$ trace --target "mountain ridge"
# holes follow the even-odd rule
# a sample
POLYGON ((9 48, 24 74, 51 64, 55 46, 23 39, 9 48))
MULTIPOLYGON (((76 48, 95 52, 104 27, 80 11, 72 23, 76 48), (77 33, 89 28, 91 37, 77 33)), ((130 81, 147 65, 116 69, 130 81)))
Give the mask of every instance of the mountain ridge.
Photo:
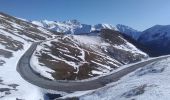
POLYGON ((156 25, 144 31, 143 32, 139 38, 138 41, 144 45, 149 49, 153 52, 150 52, 152 56, 158 56, 163 55, 170 54, 170 46, 169 48, 170 42, 170 25, 156 25))

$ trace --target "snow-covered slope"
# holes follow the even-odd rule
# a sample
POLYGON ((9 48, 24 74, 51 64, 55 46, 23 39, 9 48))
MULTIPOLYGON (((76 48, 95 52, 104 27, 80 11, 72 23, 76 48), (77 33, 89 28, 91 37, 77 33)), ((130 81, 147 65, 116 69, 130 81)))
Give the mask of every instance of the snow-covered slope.
POLYGON ((156 25, 142 32, 142 34, 139 38, 138 41, 143 44, 149 49, 151 49, 152 52, 151 52, 153 56, 158 56, 168 54, 170 54, 170 45, 169 47, 170 43, 170 25, 156 25))
POLYGON ((78 80, 85 79, 107 73, 115 69, 124 64, 135 62, 147 57, 147 54, 144 53, 138 49, 133 45, 123 38, 119 32, 111 30, 105 29, 104 28, 97 36, 79 35, 67 35, 63 37, 62 36, 57 38, 57 39, 43 43, 39 46, 38 46, 37 50, 32 58, 32 66, 35 71, 39 73, 43 76, 50 79, 55 80, 66 80, 64 79, 73 80, 78 80))
POLYGON ((93 25, 81 24, 79 21, 75 20, 70 20, 62 22, 58 21, 52 21, 45 20, 41 21, 30 21, 34 24, 39 26, 44 27, 48 29, 53 30, 55 31, 64 33, 69 34, 78 34, 85 33, 89 33, 93 31, 97 31, 103 29, 110 29, 115 30, 116 28, 111 25, 107 24, 101 24, 93 25))
POLYGON ((136 40, 138 39, 141 34, 141 32, 134 29, 128 26, 123 25, 119 24, 117 25, 116 26, 116 27, 118 31, 127 35, 131 37, 136 40))
MULTIPOLYGON (((41 99, 43 100, 43 94, 41 90, 42 89, 37 88, 37 87, 32 85, 24 80, 16 70, 17 63, 22 55, 23 54, 24 54, 26 50, 27 50, 30 45, 30 43, 26 43, 23 48, 22 50, 16 51, 15 52, 10 50, 8 51, 11 52, 12 52, 12 57, 9 58, 3 57, 1 54, 0 59, 4 61, 4 64, 2 65, 0 65, 0 100, 21 100, 19 99, 28 100, 37 100, 41 99)), ((5 49, 3 50, 7 50, 9 49, 5 49)))
MULTIPOLYGON (((167 58, 167 59, 156 62, 154 62, 136 70, 135 71, 128 74, 116 82, 109 84, 106 86, 102 88, 90 91, 80 92, 78 92, 68 95, 66 98, 68 97, 81 100, 166 100, 170 99, 170 93, 169 88, 170 90, 170 83, 169 85, 170 80, 169 76, 170 72, 170 58, 167 58)), ((123 67, 127 67, 129 66, 125 66, 123 67)))
POLYGON ((43 28, 32 24, 26 21, 22 20, 16 18, 3 13, 0 13, 0 100, 38 100, 43 99, 43 95, 40 89, 35 86, 34 86, 22 79, 18 72, 16 71, 17 63, 18 62, 20 58, 30 46, 33 41, 42 40, 44 40, 48 38, 51 38, 55 35, 51 32, 43 28))

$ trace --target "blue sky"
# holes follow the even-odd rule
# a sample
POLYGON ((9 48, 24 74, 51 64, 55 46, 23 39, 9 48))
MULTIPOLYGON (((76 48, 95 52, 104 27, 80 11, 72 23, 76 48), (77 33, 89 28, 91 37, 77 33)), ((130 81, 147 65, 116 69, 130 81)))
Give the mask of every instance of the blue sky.
POLYGON ((130 26, 134 28, 134 29, 143 30, 157 24, 165 25, 170 24, 170 0, 0 0, 0 11, 7 13, 11 15, 31 20, 42 20, 46 19, 51 20, 57 20, 62 21, 70 19, 76 19, 83 23, 90 24, 105 23, 114 24, 112 25, 118 24, 122 24, 130 26))

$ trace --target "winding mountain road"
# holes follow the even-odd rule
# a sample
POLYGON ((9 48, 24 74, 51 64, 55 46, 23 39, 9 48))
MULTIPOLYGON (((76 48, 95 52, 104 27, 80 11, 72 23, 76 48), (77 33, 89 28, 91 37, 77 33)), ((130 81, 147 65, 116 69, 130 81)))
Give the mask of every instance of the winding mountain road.
POLYGON ((138 63, 125 68, 114 73, 109 74, 101 77, 95 78, 91 80, 87 81, 64 81, 58 80, 60 81, 55 81, 47 79, 44 78, 39 75, 32 69, 30 65, 30 61, 31 57, 37 46, 37 45, 41 43, 42 42, 36 42, 31 45, 31 46, 21 58, 18 63, 17 70, 19 72, 23 79, 24 79, 32 84, 33 84, 39 87, 46 89, 61 91, 68 92, 80 91, 96 89, 104 86, 109 83, 118 81, 120 78, 137 69, 153 62, 168 58, 170 56, 165 56, 148 60, 143 62, 138 63))

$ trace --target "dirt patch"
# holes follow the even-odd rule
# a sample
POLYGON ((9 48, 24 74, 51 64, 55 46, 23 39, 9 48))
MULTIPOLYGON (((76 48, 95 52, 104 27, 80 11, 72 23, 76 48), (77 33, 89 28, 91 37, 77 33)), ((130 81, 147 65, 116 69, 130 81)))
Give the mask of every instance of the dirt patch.
POLYGON ((5 88, 0 88, 0 95, 1 93, 0 99, 6 96, 11 94, 11 91, 17 91, 19 90, 15 88, 18 88, 16 87, 20 85, 16 84, 7 84, 3 83, 3 81, 0 76, 0 87, 7 87, 5 88))
MULTIPOLYGON (((17 51, 23 49, 23 43, 13 39, 10 37, 8 37, 4 35, 0 34, 0 44, 4 46, 5 46, 6 49, 11 49, 9 50, 17 51)), ((2 48, 1 51, 2 53, 2 48)), ((3 50, 3 52, 4 52, 4 51, 3 50)), ((8 52, 8 54, 9 54, 9 53, 8 52)))
POLYGON ((2 56, 6 58, 9 58, 13 56, 12 52, 6 50, 0 49, 0 56, 2 56))
POLYGON ((20 86, 17 84, 9 84, 8 86, 12 87, 12 88, 16 89, 16 87, 20 86))
POLYGON ((12 89, 6 88, 0 88, 0 92, 4 92, 9 91, 12 89))

